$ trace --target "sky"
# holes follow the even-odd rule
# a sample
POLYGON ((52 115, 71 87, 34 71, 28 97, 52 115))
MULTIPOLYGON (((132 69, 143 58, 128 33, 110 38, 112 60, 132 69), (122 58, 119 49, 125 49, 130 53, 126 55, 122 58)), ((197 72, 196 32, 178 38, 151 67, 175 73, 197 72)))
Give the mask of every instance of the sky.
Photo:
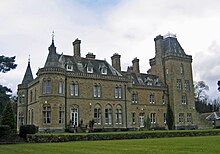
POLYGON ((106 60, 111 64, 111 56, 115 53, 121 54, 121 62, 122 70, 127 70, 127 67, 132 65, 132 61, 136 56, 140 61, 140 71, 145 74, 150 67, 149 63, 149 59, 155 57, 155 49, 154 38, 158 35, 164 35, 168 33, 176 34, 179 42, 187 54, 193 56, 193 81, 204 81, 209 87, 208 95, 212 98, 218 98, 220 94, 217 90, 217 81, 220 80, 220 62, 219 58, 220 48, 220 0, 192 0, 188 1, 176 0, 77 0, 0 0, 0 55, 11 56, 16 56, 16 62, 18 65, 16 69, 4 74, 0 72, 0 83, 11 88, 16 96, 17 85, 21 83, 28 63, 29 55, 31 64, 32 72, 35 78, 38 69, 44 67, 52 37, 52 32, 55 31, 55 44, 58 53, 62 53, 66 55, 73 55, 73 49, 72 42, 78 37, 81 41, 81 54, 84 58, 89 51, 95 54, 97 59, 106 60))

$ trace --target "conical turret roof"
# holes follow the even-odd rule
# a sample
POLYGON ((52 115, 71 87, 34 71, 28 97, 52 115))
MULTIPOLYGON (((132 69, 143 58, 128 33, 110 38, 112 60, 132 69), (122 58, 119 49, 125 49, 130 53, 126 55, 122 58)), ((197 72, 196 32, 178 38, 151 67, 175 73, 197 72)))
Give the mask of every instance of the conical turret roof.
POLYGON ((22 82, 22 84, 26 84, 30 83, 33 79, 32 71, 30 65, 30 59, 28 62, 28 65, 24 76, 22 82))

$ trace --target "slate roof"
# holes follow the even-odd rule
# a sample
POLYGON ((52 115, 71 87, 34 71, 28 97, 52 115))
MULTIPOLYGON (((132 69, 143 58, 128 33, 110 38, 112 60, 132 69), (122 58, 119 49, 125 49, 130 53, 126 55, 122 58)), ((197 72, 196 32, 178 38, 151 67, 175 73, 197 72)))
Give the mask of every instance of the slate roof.
POLYGON ((213 113, 206 117, 206 120, 220 120, 220 112, 213 112, 213 113))
POLYGON ((22 84, 27 84, 31 82, 32 80, 33 82, 33 78, 32 71, 30 66, 30 62, 29 60, 28 64, 25 74, 22 81, 22 84))

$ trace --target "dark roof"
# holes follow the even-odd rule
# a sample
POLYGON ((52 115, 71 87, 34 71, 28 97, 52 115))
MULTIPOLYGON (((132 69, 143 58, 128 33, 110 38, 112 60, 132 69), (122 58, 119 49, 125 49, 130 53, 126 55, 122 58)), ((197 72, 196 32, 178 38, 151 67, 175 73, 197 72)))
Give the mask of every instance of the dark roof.
POLYGON ((163 48, 165 53, 173 53, 181 55, 186 55, 183 48, 181 46, 178 41, 176 37, 172 37, 168 36, 170 37, 164 37, 163 40, 163 48))
POLYGON ((130 76, 131 79, 133 84, 137 85, 152 86, 163 86, 163 85, 158 76, 150 74, 140 73, 131 73, 123 72, 124 75, 129 76, 130 76))
POLYGON ((220 120, 220 112, 213 112, 213 113, 206 117, 206 120, 220 120))
POLYGON ((32 70, 31 72, 30 62, 28 62, 28 65, 24 76, 22 82, 22 84, 26 84, 30 83, 33 79, 32 70))

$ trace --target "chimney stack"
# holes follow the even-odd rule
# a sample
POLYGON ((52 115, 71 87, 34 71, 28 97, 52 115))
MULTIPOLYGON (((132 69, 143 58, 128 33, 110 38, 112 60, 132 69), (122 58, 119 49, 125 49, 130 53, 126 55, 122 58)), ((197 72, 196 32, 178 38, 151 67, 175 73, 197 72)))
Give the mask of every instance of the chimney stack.
POLYGON ((80 40, 77 38, 73 43, 74 56, 77 57, 81 57, 80 48, 81 40, 80 40))
POLYGON ((136 58, 138 57, 134 58, 132 61, 133 65, 133 72, 136 73, 140 73, 139 66, 139 59, 136 58))
POLYGON ((117 71, 121 72, 121 68, 120 57, 122 56, 117 53, 116 53, 112 55, 114 56, 111 57, 112 61, 112 65, 117 71))
POLYGON ((159 35, 158 36, 157 35, 155 39, 154 37, 155 45, 155 46, 156 56, 157 56, 161 57, 162 55, 162 44, 163 36, 159 35))
POLYGON ((94 53, 89 52, 86 56, 87 59, 95 59, 96 55, 92 54, 94 53))

